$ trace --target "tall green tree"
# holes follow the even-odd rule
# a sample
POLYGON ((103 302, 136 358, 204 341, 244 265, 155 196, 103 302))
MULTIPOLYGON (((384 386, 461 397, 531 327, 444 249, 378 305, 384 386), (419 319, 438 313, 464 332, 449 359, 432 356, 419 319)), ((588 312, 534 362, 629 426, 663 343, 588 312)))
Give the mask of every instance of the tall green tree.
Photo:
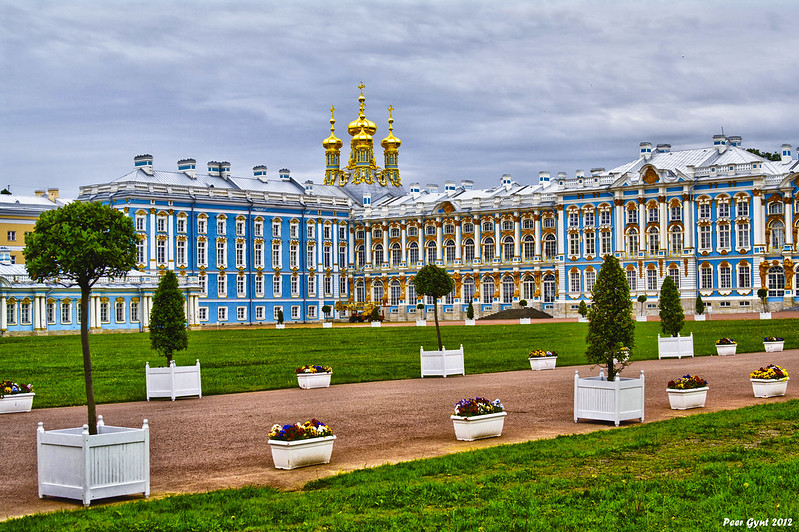
POLYGON ((153 306, 150 319, 150 333, 151 347, 166 356, 168 367, 172 361, 173 353, 187 348, 188 342, 184 305, 184 297, 179 287, 177 277, 172 270, 167 270, 165 274, 161 279, 153 297, 153 306))
POLYGON ((681 302, 679 292, 674 281, 671 276, 666 276, 662 284, 658 307, 662 334, 676 337, 682 329, 684 325, 685 314, 681 302))
POLYGON ((29 276, 36 281, 56 280, 70 282, 79 286, 81 293, 80 323, 89 432, 96 435, 96 410, 93 385, 91 356, 88 337, 89 321, 89 299, 92 287, 103 276, 123 277, 136 265, 136 243, 138 238, 132 220, 120 211, 99 203, 85 203, 76 201, 54 210, 44 212, 36 222, 33 232, 26 237, 26 246, 23 251, 29 276))
POLYGON ((613 255, 606 255, 596 279, 592 294, 592 305, 588 312, 589 330, 586 338, 587 346, 586 354, 589 362, 605 366, 607 371, 607 380, 613 381, 618 373, 629 363, 629 354, 634 344, 635 323, 633 319, 633 305, 627 280, 618 260, 613 255), (627 349, 626 355, 623 349, 627 349))
POLYGON ((454 281, 444 269, 431 264, 428 264, 419 271, 413 280, 418 294, 429 296, 434 298, 434 314, 439 350, 443 350, 443 346, 441 338, 437 309, 438 307, 437 303, 439 298, 448 294, 454 289, 454 281))

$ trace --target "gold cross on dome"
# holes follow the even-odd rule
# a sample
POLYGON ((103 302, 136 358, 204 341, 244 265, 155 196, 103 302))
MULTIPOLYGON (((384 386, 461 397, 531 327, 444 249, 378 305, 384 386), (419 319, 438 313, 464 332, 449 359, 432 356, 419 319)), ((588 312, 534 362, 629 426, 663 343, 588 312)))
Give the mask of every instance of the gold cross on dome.
POLYGON ((361 91, 362 94, 364 87, 365 89, 365 86, 362 81, 361 81, 359 85, 360 86, 358 86, 361 91))

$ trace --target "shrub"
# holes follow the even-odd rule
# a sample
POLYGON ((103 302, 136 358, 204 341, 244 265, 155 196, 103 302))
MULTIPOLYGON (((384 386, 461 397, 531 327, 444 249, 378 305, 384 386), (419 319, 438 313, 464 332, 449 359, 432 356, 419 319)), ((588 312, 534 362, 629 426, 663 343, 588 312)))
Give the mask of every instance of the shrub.
POLYGON ((583 317, 587 316, 588 311, 588 307, 585 301, 586 300, 581 300, 580 304, 578 308, 578 314, 583 317))
POLYGON ((474 319, 474 308, 472 302, 470 302, 467 308, 467 319, 471 320, 474 319))
POLYGON ((661 330, 663 334, 674 337, 678 336, 684 325, 684 321, 685 315, 682 307, 678 290, 674 281, 670 276, 666 276, 663 282, 658 305, 661 324, 661 330))
POLYGON ((701 294, 698 294, 696 299, 696 303, 695 308, 696 314, 701 315, 703 314, 705 309, 705 305, 702 299, 701 294))

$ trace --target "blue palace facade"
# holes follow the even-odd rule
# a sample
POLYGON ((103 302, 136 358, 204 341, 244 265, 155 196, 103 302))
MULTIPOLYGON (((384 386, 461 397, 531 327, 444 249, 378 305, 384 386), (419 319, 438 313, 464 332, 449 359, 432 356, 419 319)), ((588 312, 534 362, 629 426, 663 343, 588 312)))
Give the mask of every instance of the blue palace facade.
MULTIPOLYGON (((688 315, 699 293, 712 314, 763 311, 757 289, 767 288, 769 310, 776 311, 796 305, 795 282, 799 163, 790 144, 781 145, 778 160, 770 160, 743 149, 741 137, 716 135, 702 148, 674 149, 668 144, 639 143, 630 162, 612 169, 596 168, 575 174, 540 172, 536 184, 521 184, 504 174, 493 188, 475 189, 471 181, 403 185, 400 178, 399 139, 393 135, 393 108, 388 108, 388 135, 382 139, 382 167, 375 158, 375 123, 367 119, 362 86, 357 118, 348 124, 349 157, 341 161, 342 142, 335 134, 335 109, 331 109, 330 136, 323 140, 325 167, 322 183, 296 180, 285 168, 274 177, 259 165, 247 177, 233 177, 230 162, 211 161, 199 169, 195 159, 181 159, 173 170, 156 170, 152 155, 136 155, 131 171, 113 181, 80 187, 79 201, 103 201, 131 217, 139 234, 138 269, 124 280, 105 279, 94 291, 91 313, 93 330, 146 330, 153 292, 161 271, 175 270, 186 293, 187 324, 192 327, 274 323, 280 309, 287 323, 322 321, 322 306, 342 303, 334 318, 347 318, 347 303, 378 301, 388 321, 412 320, 432 310, 432 301, 423 301, 413 287, 414 274, 427 263, 445 267, 455 280, 455 290, 438 302, 445 319, 462 319, 470 302, 478 317, 519 305, 520 300, 555 317, 576 317, 580 300, 588 301, 604 255, 613 254, 622 262, 633 299, 645 294, 644 314, 656 315, 660 286, 667 275, 675 279, 688 315)), ((21 265, 0 264, 0 334, 56 333, 77 330, 77 289, 31 283, 21 265)))

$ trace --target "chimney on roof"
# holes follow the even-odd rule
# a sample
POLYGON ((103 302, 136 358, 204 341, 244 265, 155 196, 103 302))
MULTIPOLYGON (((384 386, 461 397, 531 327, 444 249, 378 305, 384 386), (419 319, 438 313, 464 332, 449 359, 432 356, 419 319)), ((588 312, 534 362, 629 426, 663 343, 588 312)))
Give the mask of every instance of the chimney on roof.
POLYGON ((55 203, 59 196, 59 189, 57 188, 48 188, 47 191, 47 196, 50 201, 55 203))
POLYGON ((639 147, 640 151, 640 156, 647 160, 651 159, 652 147, 652 143, 647 141, 639 143, 639 147))
POLYGON ((438 191, 438 185, 436 184, 427 184, 426 187, 426 191, 429 193, 437 193, 438 191))
POLYGON ((717 134, 713 136, 713 143, 718 153, 722 153, 726 150, 726 146, 727 140, 726 136, 722 134, 717 134))
POLYGON ((461 187, 465 190, 473 190, 474 184, 475 183, 471 180, 462 180, 461 183, 461 187))
POLYGON ((671 150, 671 144, 663 143, 665 144, 657 144, 657 152, 662 153, 669 153, 671 150))
POLYGON ((253 176, 263 183, 267 183, 267 166, 263 165, 258 165, 253 167, 253 176))
POLYGON ((370 207, 371 205, 371 194, 367 192, 364 192, 362 198, 362 203, 364 207, 370 207))
POLYGON ((313 186, 314 184, 312 180, 306 180, 304 183, 305 190, 305 194, 308 195, 313 195, 313 186))
POLYGON ((513 177, 509 174, 503 174, 501 178, 501 183, 503 187, 508 188, 511 186, 512 178, 513 177))
POLYGON ((207 164, 207 171, 209 176, 216 177, 221 177, 221 173, 220 168, 221 163, 217 161, 209 161, 207 164))
POLYGON ((410 193, 415 196, 419 194, 420 192, 420 185, 417 183, 413 183, 409 185, 410 193))
POLYGON ((149 154, 144 154, 142 155, 138 155, 134 157, 134 167, 142 170, 149 175, 153 175, 153 156, 149 154))
POLYGON ((44 190, 35 190, 34 194, 35 194, 36 197, 44 197, 46 193, 46 191, 44 190))
POLYGON ((732 136, 728 138, 732 146, 737 147, 741 147, 742 145, 742 137, 740 136, 732 136))
POLYGON ((596 168, 592 168, 590 171, 592 175, 593 176, 597 176, 605 171, 605 168, 603 167, 598 167, 596 168))
POLYGON ((231 175, 230 168, 230 163, 226 161, 224 161, 219 163, 220 165, 220 171, 221 177, 227 180, 230 176, 231 175))
POLYGON ((179 172, 184 172, 188 177, 192 179, 196 179, 196 160, 192 158, 182 159, 177 162, 179 172))
POLYGON ((279 170, 279 177, 281 181, 289 181, 290 179, 290 170, 285 168, 279 170))
POLYGON ((539 183, 549 183, 550 181, 550 172, 546 171, 539 171, 539 183))
POLYGON ((454 193, 456 189, 456 185, 455 181, 454 181, 449 180, 445 182, 444 187, 444 191, 448 194, 454 193))
POLYGON ((790 162, 792 159, 792 152, 791 150, 792 148, 790 144, 783 144, 781 148, 781 162, 790 162))

